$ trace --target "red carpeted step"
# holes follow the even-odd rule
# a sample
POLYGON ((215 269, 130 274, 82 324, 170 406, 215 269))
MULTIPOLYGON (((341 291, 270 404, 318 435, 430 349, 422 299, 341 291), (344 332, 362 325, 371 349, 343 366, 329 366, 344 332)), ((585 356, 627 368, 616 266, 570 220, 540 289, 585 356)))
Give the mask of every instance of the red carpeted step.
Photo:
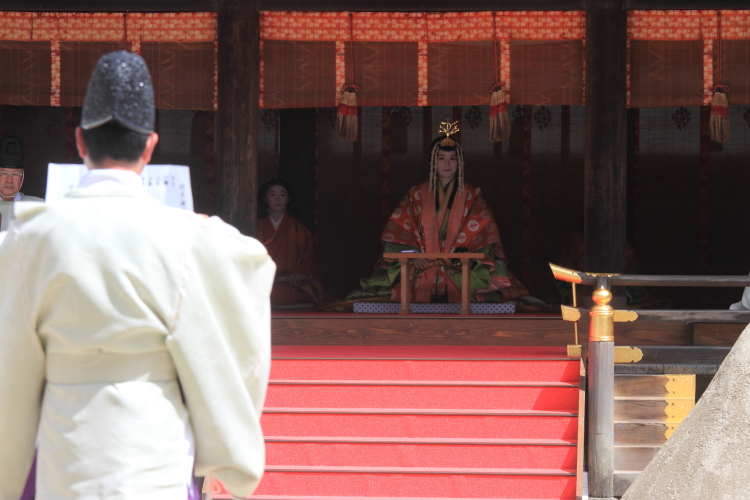
POLYGON ((513 470, 491 469, 434 469, 330 467, 278 467, 268 468, 254 496, 262 496, 267 494, 288 495, 333 496, 344 493, 353 498, 376 496, 407 497, 487 498, 528 499, 575 499, 575 472, 568 470, 513 470))
POLYGON ((578 408, 578 386, 562 383, 488 386, 484 385, 425 384, 413 385, 409 384, 389 385, 355 385, 342 382, 334 384, 279 384, 272 382, 266 397, 266 405, 274 407, 306 407, 329 408, 333 407, 394 408, 495 409, 518 409, 560 411, 570 411, 578 408))
POLYGON ((575 482, 579 360, 567 358, 565 348, 501 347, 440 347, 274 346, 271 379, 261 424, 266 435, 267 471, 253 499, 260 500, 342 500, 353 498, 372 500, 438 500, 478 498, 548 500, 574 500, 575 482))
POLYGON ((542 358, 493 360, 489 359, 469 360, 454 358, 449 361, 444 359, 427 360, 423 359, 396 360, 390 359, 329 359, 324 362, 317 359, 297 359, 275 358, 272 363, 271 378, 277 380, 409 380, 436 381, 441 380, 462 381, 551 382, 565 382, 577 384, 579 376, 578 364, 565 359, 546 359, 542 358))
POLYGON ((272 346, 272 355, 274 359, 285 358, 318 359, 354 358, 371 359, 454 359, 458 358, 469 359, 552 358, 565 358, 575 362, 578 358, 567 358, 567 347, 507 346, 293 346, 272 346))
POLYGON ((387 412, 383 410, 345 409, 308 410, 296 408, 276 408, 266 407, 262 416, 262 427, 266 435, 324 436, 399 437, 430 438, 437 437, 458 438, 535 439, 558 439, 577 440, 577 414, 569 412, 543 412, 539 411, 513 412, 488 411, 460 412, 413 411, 387 412))
POLYGON ((532 464, 539 469, 573 469, 576 465, 576 444, 559 440, 551 441, 532 440, 511 442, 503 440, 471 440, 415 439, 397 440, 390 438, 336 438, 266 437, 266 463, 273 469, 273 464, 337 466, 446 468, 487 468, 520 469, 532 464))
MULTIPOLYGON (((254 495, 250 498, 254 500, 351 500, 353 497, 343 496, 314 496, 304 495, 300 496, 294 495, 254 495)), ((367 500, 471 500, 468 498, 429 497, 369 497, 358 497, 367 500)), ((528 499, 531 500, 548 500, 546 499, 528 499)), ((494 500, 508 500, 510 499, 496 499, 494 500)))

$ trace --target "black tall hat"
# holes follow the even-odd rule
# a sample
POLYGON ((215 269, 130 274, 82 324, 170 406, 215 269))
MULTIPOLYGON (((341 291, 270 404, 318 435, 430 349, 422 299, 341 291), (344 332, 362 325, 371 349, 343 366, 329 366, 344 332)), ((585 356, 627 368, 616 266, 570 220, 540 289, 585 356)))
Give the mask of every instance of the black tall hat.
POLYGON ((81 126, 85 131, 113 121, 127 128, 140 133, 150 133, 154 131, 155 114, 154 105, 154 93, 150 74, 143 58, 131 52, 117 51, 102 56, 95 67, 88 85, 82 112, 81 126))
POLYGON ((12 168, 23 169, 24 162, 23 147, 20 138, 13 136, 7 135, 0 138, 0 168, 12 168))

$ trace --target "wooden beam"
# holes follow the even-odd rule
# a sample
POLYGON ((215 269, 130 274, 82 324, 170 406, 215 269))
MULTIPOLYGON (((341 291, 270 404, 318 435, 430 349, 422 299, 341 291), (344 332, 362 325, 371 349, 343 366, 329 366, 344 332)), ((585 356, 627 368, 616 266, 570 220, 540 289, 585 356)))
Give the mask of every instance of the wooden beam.
MULTIPOLYGON (((426 12, 445 11, 527 10, 584 10, 583 0, 464 0, 460 2, 444 0, 419 0, 415 2, 407 3, 397 0, 257 0, 257 10, 338 11, 383 11, 387 12, 408 11, 426 12)), ((218 11, 223 0, 109 0, 105 3, 100 0, 1 0, 0 10, 9 11, 91 12, 167 12, 218 11)))
POLYGON ((629 10, 637 10, 641 9, 650 10, 668 10, 672 9, 685 10, 706 10, 710 9, 727 10, 737 10, 746 9, 748 4, 746 0, 626 0, 626 8, 629 10))
MULTIPOLYGON (((448 11, 475 11, 494 10, 507 11, 530 10, 585 10, 584 0, 466 0, 459 2, 452 0, 419 0, 405 4, 398 0, 320 0, 316 2, 309 0, 258 0, 258 10, 339 11, 433 12, 448 11)), ((194 12, 217 11, 219 0, 109 0, 105 2, 98 0, 1 0, 0 11, 83 12, 194 12)), ((626 0, 625 5, 628 10, 640 9, 651 10, 676 9, 744 9, 747 5, 746 0, 626 0)))
POLYGON ((259 82, 260 53, 259 48, 259 18, 256 0, 220 0, 218 14, 218 97, 216 150, 217 212, 225 221, 235 226, 244 234, 254 235, 257 221, 257 154, 259 82))
POLYGON ((204 12, 217 10, 217 0, 108 0, 104 2, 100 0, 0 0, 0 11, 30 11, 53 12, 204 12))
POLYGON ((627 14, 623 0, 587 0, 585 112, 585 245, 588 271, 616 273, 625 271, 626 235, 626 190, 627 136, 626 79, 627 30, 627 14))

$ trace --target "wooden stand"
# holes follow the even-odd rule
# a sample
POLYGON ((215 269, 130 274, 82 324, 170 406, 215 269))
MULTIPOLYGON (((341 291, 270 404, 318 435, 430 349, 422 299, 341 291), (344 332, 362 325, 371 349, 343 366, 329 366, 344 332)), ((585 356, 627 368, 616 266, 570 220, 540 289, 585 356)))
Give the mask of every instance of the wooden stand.
POLYGON ((462 265, 462 307, 460 313, 462 315, 467 315, 471 314, 470 301, 470 261, 482 259, 486 255, 479 253, 385 253, 383 258, 391 260, 398 260, 401 264, 401 307, 398 314, 411 314, 410 307, 411 284, 409 278, 409 260, 420 259, 436 260, 437 259, 451 259, 460 258, 462 265))

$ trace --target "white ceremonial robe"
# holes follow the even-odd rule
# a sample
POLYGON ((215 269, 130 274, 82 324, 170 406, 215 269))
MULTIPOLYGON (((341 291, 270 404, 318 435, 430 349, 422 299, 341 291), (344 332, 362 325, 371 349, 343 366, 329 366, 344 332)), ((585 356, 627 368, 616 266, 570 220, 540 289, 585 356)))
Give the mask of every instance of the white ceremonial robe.
POLYGON ((30 202, 15 204, 15 219, 6 233, 0 233, 0 282, 6 285, 0 301, 0 435, 0 500, 19 500, 38 440, 36 499, 185 500, 192 466, 191 434, 195 440, 195 473, 200 476, 214 474, 236 496, 251 495, 264 470, 264 444, 259 422, 270 369, 270 293, 276 268, 262 244, 214 217, 206 220, 194 213, 163 206, 147 194, 138 178, 93 171, 104 180, 72 191, 62 201, 52 204, 30 202))
POLYGON ((750 310, 750 287, 746 287, 744 290, 741 301, 730 305, 729 309, 732 310, 739 311, 750 310))

